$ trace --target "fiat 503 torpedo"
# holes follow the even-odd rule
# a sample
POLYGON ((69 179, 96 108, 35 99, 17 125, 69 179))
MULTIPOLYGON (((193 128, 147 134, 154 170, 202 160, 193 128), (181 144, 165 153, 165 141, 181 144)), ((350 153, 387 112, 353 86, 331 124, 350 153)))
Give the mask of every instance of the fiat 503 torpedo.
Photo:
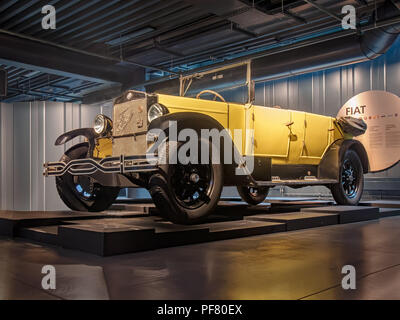
POLYGON ((94 127, 74 130, 61 135, 56 141, 56 145, 61 145, 78 136, 84 136, 86 141, 75 145, 65 152, 59 162, 48 162, 44 164, 44 175, 55 176, 58 193, 65 204, 74 211, 104 211, 115 201, 121 188, 142 187, 148 189, 160 215, 178 224, 190 224, 199 222, 212 212, 219 200, 223 186, 236 186, 241 198, 252 206, 264 201, 271 187, 283 185, 295 188, 313 185, 325 185, 330 189, 336 202, 342 205, 357 205, 363 192, 363 175, 370 170, 367 154, 362 144, 351 138, 366 131, 365 125, 361 120, 350 118, 339 119, 305 112, 259 106, 252 103, 242 104, 225 102, 222 96, 211 90, 202 91, 194 98, 161 94, 150 94, 130 90, 115 100, 113 110, 113 121, 104 115, 99 115, 95 118, 94 127), (196 148, 188 149, 182 137, 187 137, 197 133, 196 148), (218 139, 212 139, 203 132, 219 133, 218 139), (202 94, 215 95, 215 100, 201 99, 202 94), (231 143, 228 149, 225 144, 228 139, 231 143), (234 155, 229 157, 225 154, 230 152, 234 155), (226 162, 226 158, 234 159, 226 162))

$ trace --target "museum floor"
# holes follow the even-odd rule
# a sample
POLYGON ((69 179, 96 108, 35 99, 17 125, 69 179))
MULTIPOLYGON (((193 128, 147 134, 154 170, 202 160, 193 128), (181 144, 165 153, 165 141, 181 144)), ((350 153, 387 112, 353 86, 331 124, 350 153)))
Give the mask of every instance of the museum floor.
POLYGON ((400 299, 400 217, 391 217, 383 219, 324 227, 183 246, 109 257, 104 257, 18 239, 0 238, 0 299, 400 299), (42 265, 55 265, 57 273, 57 289, 51 292, 41 289, 42 265), (357 272, 357 290, 344 291, 341 286, 341 267, 348 264, 353 265, 357 272))

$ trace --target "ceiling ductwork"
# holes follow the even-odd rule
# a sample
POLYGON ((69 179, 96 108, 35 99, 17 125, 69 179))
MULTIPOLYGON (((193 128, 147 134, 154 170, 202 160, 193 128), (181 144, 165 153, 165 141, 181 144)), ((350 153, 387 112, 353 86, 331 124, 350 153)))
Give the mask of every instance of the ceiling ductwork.
MULTIPOLYGON (((273 21, 280 16, 289 15, 296 20, 301 19, 286 9, 282 12, 278 11, 271 11, 271 13, 264 12, 256 7, 248 4, 244 1, 236 0, 185 0, 186 2, 196 6, 197 7, 206 12, 212 13, 218 16, 226 19, 230 21, 235 25, 245 30, 254 30, 258 27, 273 21)), ((280 8, 280 4, 278 3, 278 7, 280 8)), ((303 1, 297 1, 300 3, 303 1)), ((300 21, 303 23, 306 21, 300 21)))
MULTIPOLYGON (((298 46, 294 48, 280 47, 253 56, 241 57, 242 60, 251 59, 252 80, 259 81, 265 81, 288 77, 300 74, 312 72, 334 67, 361 62, 374 59, 387 52, 397 38, 400 31, 400 23, 393 24, 375 29, 374 23, 382 23, 400 16, 400 11, 392 1, 388 0, 377 9, 363 29, 368 30, 359 35, 354 33, 347 35, 343 33, 333 34, 326 37, 311 39, 309 44, 298 46)), ((243 3, 235 0, 224 0, 214 9, 219 15, 227 14, 231 20, 233 16, 238 17, 243 14, 243 3), (222 4, 232 3, 230 14, 222 4)), ((145 86, 147 91, 175 94, 179 93, 179 79, 172 79, 145 86)), ((226 63, 216 64, 215 67, 220 67, 227 64, 239 62, 239 58, 226 63)), ((214 82, 210 81, 207 85, 213 89, 214 82)), ((200 72, 205 70, 193 70, 200 72)), ((189 0, 193 2, 199 3, 194 0, 189 0)), ((207 5, 208 1, 202 5, 207 5)))
MULTIPOLYGON (((342 65, 360 62, 376 58, 388 51, 397 38, 400 31, 400 23, 367 31, 360 35, 351 35, 315 44, 309 46, 278 53, 252 60, 252 80, 270 80, 324 69, 342 65)), ((390 19, 399 16, 400 11, 391 1, 387 0, 376 12, 376 21, 375 16, 371 17, 370 24, 373 25, 375 21, 378 22, 390 19)))

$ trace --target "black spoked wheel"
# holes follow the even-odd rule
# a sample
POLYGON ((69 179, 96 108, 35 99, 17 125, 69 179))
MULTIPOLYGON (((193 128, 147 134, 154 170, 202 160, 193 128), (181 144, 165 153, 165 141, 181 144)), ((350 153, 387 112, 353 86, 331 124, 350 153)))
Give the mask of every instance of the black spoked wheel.
POLYGON ((255 188, 257 187, 238 186, 237 189, 239 194, 243 201, 244 201, 251 205, 256 205, 263 202, 267 196, 269 191, 269 187, 261 187, 255 188))
MULTIPOLYGON (((119 188, 109 187, 105 187, 95 182, 94 180, 87 176, 74 176, 68 173, 64 175, 56 178, 56 186, 60 197, 63 201, 71 210, 78 211, 86 211, 97 212, 106 210, 115 200, 119 192, 119 188)), ((65 153, 61 159, 61 161, 68 163, 70 160, 86 158, 89 147, 87 143, 83 143, 74 146, 65 153)))
POLYGON ((172 174, 171 183, 173 192, 177 202, 183 207, 190 209, 195 209, 209 202, 213 184, 213 171, 210 165, 195 165, 189 164, 187 165, 176 165, 171 168, 172 174))
POLYGON ((362 164, 357 153, 352 150, 348 150, 345 154, 341 162, 340 172, 339 179, 339 183, 333 185, 331 189, 333 197, 338 204, 345 205, 357 205, 361 198, 363 191, 364 180, 363 175, 363 169, 362 164))
MULTIPOLYGON (((210 164, 193 164, 195 163, 181 164, 178 159, 178 164, 168 164, 161 166, 160 173, 155 174, 150 178, 149 185, 149 190, 153 200, 161 216, 165 217, 175 223, 182 224, 193 224, 203 221, 215 208, 220 197, 223 185, 223 170, 221 164, 213 164, 210 157, 210 164)), ((176 152, 179 152, 180 145, 178 146, 176 152)), ((175 142, 165 142, 169 145, 175 142)))
POLYGON ((349 159, 345 159, 344 164, 343 162, 342 178, 341 176, 342 181, 342 185, 345 193, 348 198, 351 199, 356 198, 359 187, 359 174, 357 168, 355 168, 353 164, 349 159))

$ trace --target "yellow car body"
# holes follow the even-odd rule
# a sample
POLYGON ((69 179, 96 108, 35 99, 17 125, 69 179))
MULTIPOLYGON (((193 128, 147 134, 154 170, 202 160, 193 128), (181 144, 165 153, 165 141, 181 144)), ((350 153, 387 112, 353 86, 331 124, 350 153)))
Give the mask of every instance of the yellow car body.
MULTIPOLYGON (((342 139, 351 139, 351 136, 344 134, 334 118, 305 112, 246 104, 241 104, 157 94, 158 102, 167 108, 169 113, 190 112, 206 115, 214 119, 233 136, 233 131, 239 129, 243 131, 241 145, 237 146, 238 140, 233 141, 243 155, 267 157, 271 158, 273 165, 318 165, 333 142, 342 139), (251 136, 245 134, 249 129, 254 131, 254 142, 251 136)), ((102 138, 97 140, 93 156, 97 158, 105 158, 112 155, 112 143, 110 138, 102 138)))
MULTIPOLYGON (((345 137, 337 123, 335 118, 304 112, 246 104, 240 104, 166 95, 158 94, 158 101, 168 109, 170 113, 187 112, 193 112, 203 114, 211 117, 217 121, 232 134, 233 130, 240 129, 244 132, 248 129, 254 130, 254 156, 270 157, 273 164, 303 164, 318 165, 328 149, 333 142, 345 137)), ((242 145, 239 150, 243 150, 241 155, 250 155, 252 141, 250 137, 243 134, 242 145)), ((346 140, 352 137, 347 135, 346 140)))

